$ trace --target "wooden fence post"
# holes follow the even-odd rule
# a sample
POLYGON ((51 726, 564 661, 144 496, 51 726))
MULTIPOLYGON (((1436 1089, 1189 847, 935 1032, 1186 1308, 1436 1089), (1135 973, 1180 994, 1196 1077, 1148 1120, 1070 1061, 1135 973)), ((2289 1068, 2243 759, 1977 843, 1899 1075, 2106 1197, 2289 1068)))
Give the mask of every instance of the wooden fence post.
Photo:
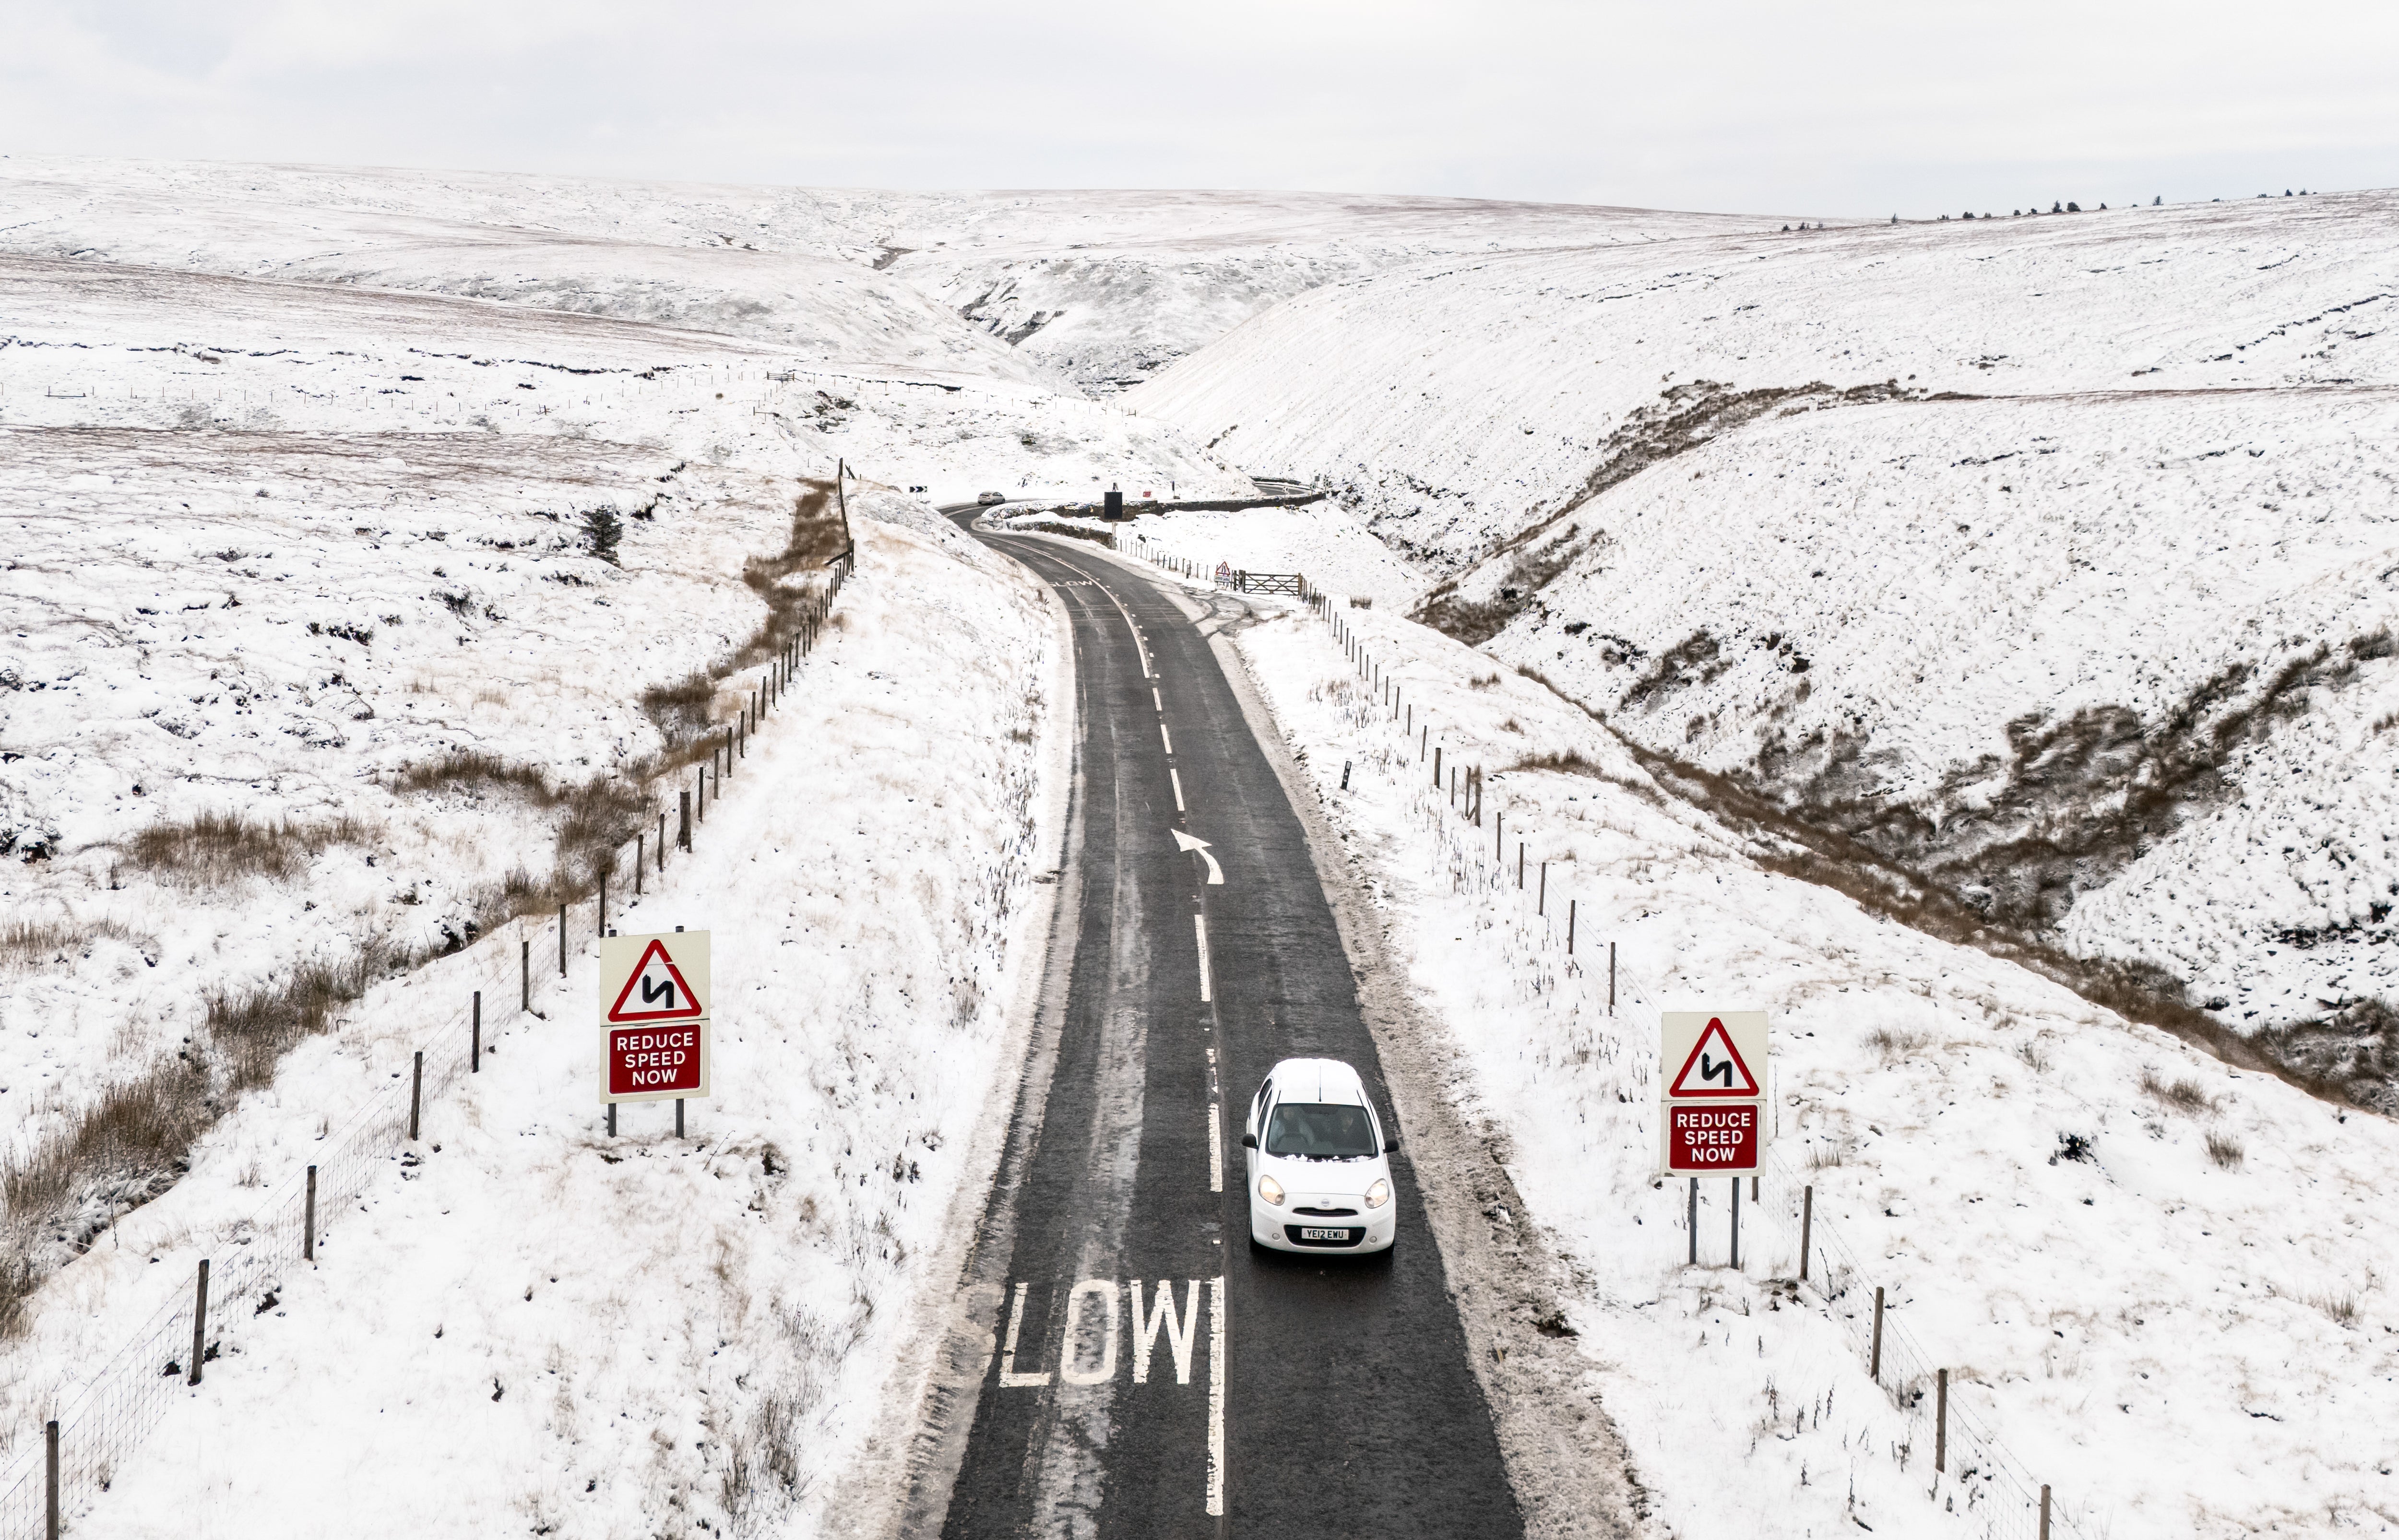
POLYGON ((45 1425, 47 1513, 46 1540, 60 1540, 61 1530, 60 1423, 54 1418, 45 1425))
POLYGON ((636 834, 637 844, 635 868, 636 896, 641 897, 644 891, 644 868, 645 854, 645 831, 636 834))
POLYGON ((2050 1486, 2045 1483, 2040 1487, 2038 1540, 2051 1540, 2051 1521, 2052 1501, 2050 1486))
POLYGON ((413 1055, 410 1118, 408 1138, 412 1142, 418 1140, 420 1132, 422 1066, 423 1053, 420 1049, 413 1055))
POLYGON ((1870 1376, 1878 1385, 1882 1346, 1885 1301, 1885 1291, 1883 1286, 1877 1286, 1875 1292, 1874 1313, 1870 1363, 1870 1376))
POLYGON ((313 1263, 316 1239, 316 1223, 319 1168, 311 1164, 306 1169, 304 1246, 304 1261, 313 1263))
POLYGON ((521 1013, 530 1012, 530 966, 529 963, 530 944, 529 938, 521 939, 521 1013))
POLYGON ((603 869, 598 875, 596 934, 603 937, 607 933, 606 917, 606 883, 607 871, 603 869))
POLYGON ((1432 750, 1432 784, 1437 788, 1443 784, 1442 768, 1443 749, 1436 745, 1432 750))
POLYGON ((1698 1179, 1692 1176, 1689 1180, 1688 1213, 1687 1227, 1688 1237, 1688 1261, 1690 1265, 1697 1266, 1697 1213, 1699 1203, 1698 1179))
MULTIPOLYGON (((688 852, 691 848, 692 809, 690 790, 679 790, 679 809, 678 847, 688 852)), ((661 844, 661 865, 664 858, 664 847, 661 844)))
POLYGON ((567 903, 562 902, 559 908, 558 937, 559 972, 562 979, 567 970, 567 903))
POLYGON ((1525 887, 1525 844, 1520 841, 1519 858, 1517 873, 1517 886, 1520 891, 1525 887))
POLYGON ((187 1383, 195 1387, 201 1385, 205 1347, 210 1269, 210 1260, 204 1259, 198 1263, 196 1288, 195 1318, 191 1365, 187 1383))
POLYGON ((1608 964, 1608 984, 1607 1013, 1612 1017, 1616 1006, 1617 984, 1617 942, 1612 940, 1609 944, 1608 964))
POLYGON ((1946 1411, 1948 1397, 1948 1371, 1944 1367, 1936 1371, 1936 1404, 1934 1468, 1937 1473, 1945 1473, 1946 1423, 1946 1411))
POLYGON ((1568 924, 1566 929, 1566 953, 1570 956, 1574 953, 1578 900, 1569 899, 1568 924))
POLYGON ((1803 1282, 1809 1278, 1809 1253, 1812 1223, 1812 1185, 1803 1186, 1803 1204, 1799 1277, 1803 1282))
POLYGON ((471 1016, 472 1020, 470 1040, 470 1074, 480 1074, 481 1025, 481 991, 476 991, 473 994, 471 1016))

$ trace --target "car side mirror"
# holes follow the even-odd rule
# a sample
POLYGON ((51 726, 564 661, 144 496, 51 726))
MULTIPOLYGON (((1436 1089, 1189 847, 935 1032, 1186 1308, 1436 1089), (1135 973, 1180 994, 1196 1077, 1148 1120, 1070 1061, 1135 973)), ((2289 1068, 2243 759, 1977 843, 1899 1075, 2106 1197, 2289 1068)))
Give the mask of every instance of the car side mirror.
POLYGON ((1384 1154, 1396 1153, 1400 1148, 1400 1141, 1395 1137, 1386 1136, 1384 1142, 1384 1154))
POLYGON ((1241 1143, 1244 1148, 1251 1149, 1255 1149, 1259 1148, 1256 1137, 1252 1134, 1245 1133, 1241 1139, 1241 1143))

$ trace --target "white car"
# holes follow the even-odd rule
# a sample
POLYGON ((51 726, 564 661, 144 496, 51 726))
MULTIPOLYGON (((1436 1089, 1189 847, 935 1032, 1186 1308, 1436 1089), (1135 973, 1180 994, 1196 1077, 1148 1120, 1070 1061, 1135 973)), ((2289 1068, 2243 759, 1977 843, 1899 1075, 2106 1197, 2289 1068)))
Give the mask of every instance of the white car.
POLYGON ((1387 1156, 1398 1142, 1384 1132, 1357 1073, 1341 1060, 1294 1058, 1276 1064, 1252 1101, 1243 1136, 1252 1244, 1281 1251, 1380 1251, 1389 1250, 1395 1237, 1394 1187, 1387 1156))

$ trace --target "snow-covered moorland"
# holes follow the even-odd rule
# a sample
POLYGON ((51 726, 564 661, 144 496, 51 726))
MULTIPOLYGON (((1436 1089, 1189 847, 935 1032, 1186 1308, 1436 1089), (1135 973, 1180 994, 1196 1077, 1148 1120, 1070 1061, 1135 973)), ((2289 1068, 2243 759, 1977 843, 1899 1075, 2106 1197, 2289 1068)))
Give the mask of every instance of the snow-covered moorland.
POLYGON ((1073 384, 1100 394, 1138 381, 1296 292, 1430 259, 1554 246, 1647 242, 1774 226, 1769 218, 1466 199, 1237 191, 902 191, 659 183, 480 173, 297 166, 0 157, 0 250, 459 293, 739 334, 784 351, 1073 384))
MULTIPOLYGON (((1566 1264, 1555 1282, 1600 1398, 1624 1436, 1667 1533, 2030 1534, 2033 1487, 2053 1486, 2064 1533, 2133 1538, 2379 1531, 2399 1512, 2384 1441, 2358 1434, 2399 1416, 2386 1258, 2399 1237, 2371 1196, 2399 1143, 2392 1125, 2223 1064, 1999 959, 1929 938, 1759 863, 1771 855, 1666 792, 1602 725, 1538 682, 1380 608, 1343 611, 1376 674, 1361 682, 1320 621, 1295 613, 1240 630, 1239 643, 1376 907, 1387 939, 1455 1040, 1461 1103, 1488 1128, 1538 1232, 1566 1264), (1835 1236, 1857 1269, 1797 1290, 1788 1185, 1749 1214, 1743 1271, 1727 1268, 1725 1184, 1703 1182, 1700 1270, 1687 1270, 1684 1185, 1655 1186, 1657 1002, 1769 1011, 1781 1159, 1792 1181, 1813 1183, 1817 1240, 1835 1236), (1886 1371, 1906 1411, 1870 1383, 1857 1348, 1876 1285, 1930 1369, 1949 1368, 1954 1423, 1948 1478, 1931 1472, 1930 1385, 1886 1371), (1461 817, 1421 758, 1430 747, 1489 774, 1484 823, 1461 817), (1969 1417, 2013 1453, 2026 1486, 1999 1480, 1960 1430, 1969 1417), (1608 944, 1623 966, 1617 1014, 1606 1008, 1608 944), (1564 954, 1566 903, 1577 906, 1577 956, 1564 954), (1548 916, 1535 912, 1545 861, 1548 916)), ((1492 1214, 1494 1246, 1508 1246, 1510 1215, 1492 1214)))
POLYGON ((1967 910, 2088 956, 2156 969, 2161 1012, 2200 1006, 2285 1063, 2381 1104, 2399 1068, 2388 914, 2399 894, 2399 860, 2380 836, 2395 759, 2388 733, 2395 352, 2390 193, 1683 241, 1665 249, 1528 253, 1328 290, 1286 304, 1133 395, 1137 404, 1241 454, 1337 484, 1349 508, 1439 582, 1419 613, 1507 661, 1536 669, 1643 749, 1755 790, 1826 842, 1900 867, 1967 910))
MULTIPOLYGON (((955 324, 934 308, 847 304, 847 279, 800 290, 762 335, 715 330, 706 285, 678 266, 641 301, 535 289, 521 305, 481 297, 487 270, 436 251, 400 291, 254 252, 262 277, 124 260, 152 231, 120 200, 121 242, 77 256, 0 257, 0 518, 11 534, 0 797, 10 844, 0 993, 0 1139, 9 1173, 7 1438, 39 1427, 212 1250, 239 1244, 259 1190, 294 1175, 434 1019, 464 1009, 463 966, 513 1005, 514 912, 590 891, 590 861, 672 808, 695 741, 727 729, 847 530, 863 563, 781 724, 795 735, 735 777, 760 804, 706 827, 747 841, 669 871, 678 914, 749 940, 719 975, 743 999, 701 1127, 733 1141, 704 1165, 630 1166, 656 1129, 633 1122, 624 1149, 596 1150, 587 1038, 506 1045, 436 1141, 477 1158, 427 1215, 371 1192, 348 1282, 337 1249, 232 1347, 289 1368, 256 1383, 263 1406, 346 1352, 355 1371, 274 1438, 222 1415, 240 1371, 221 1371, 165 1449, 206 1452, 202 1482, 237 1474, 314 1427, 360 1439, 359 1405, 489 1418, 551 1371, 496 1314, 443 1303, 522 1296, 532 1264, 608 1214, 615 1243, 559 1267, 560 1313, 621 1314, 625 1372, 569 1342, 560 1377, 611 1406, 578 1423, 549 1389, 489 1436, 557 1439, 470 1499, 501 1527, 577 1497, 601 1533, 819 1505, 874 1437, 886 1375, 904 1408, 917 1309, 956 1278, 942 1216, 982 1180, 971 1151, 1023 974, 1014 937, 1033 885, 1035 758, 1057 744, 1050 610, 1036 589, 891 486, 1076 488, 1140 478, 1237 496, 1255 489, 1171 428, 1050 389, 1022 369, 955 369, 955 324), (451 1384, 457 1405, 390 1378, 459 1339, 522 1377, 451 1384), (585 1456, 625 1476, 612 1494, 506 1484, 585 1456), (709 1372, 652 1385, 647 1354, 681 1331, 709 1372), (379 1307, 384 1274, 425 1278, 429 1325, 379 1307), (385 1204, 462 1227, 446 1246, 374 1217, 385 1204), (720 1382, 720 1341, 779 1372, 720 1382)), ((320 1533, 342 1484, 264 1500, 320 1533)), ((508 231, 485 229, 476 254, 509 271, 508 231)), ((159 1514, 192 1511, 169 1461, 159 1514)))

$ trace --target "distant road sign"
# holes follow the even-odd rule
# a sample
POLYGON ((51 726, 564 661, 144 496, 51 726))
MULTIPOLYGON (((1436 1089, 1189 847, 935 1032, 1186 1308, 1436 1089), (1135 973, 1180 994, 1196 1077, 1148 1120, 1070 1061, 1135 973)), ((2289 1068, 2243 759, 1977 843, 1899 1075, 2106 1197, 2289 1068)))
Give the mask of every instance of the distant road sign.
POLYGON ((603 1102, 706 1097, 709 1093, 710 935, 702 930, 601 939, 598 997, 603 1038, 603 1102))
POLYGON ((1764 1111, 1769 1048, 1766 1012, 1762 1011, 1673 1011, 1660 1013, 1661 1169, 1671 1175, 1749 1174, 1761 1169, 1769 1126, 1764 1111))

